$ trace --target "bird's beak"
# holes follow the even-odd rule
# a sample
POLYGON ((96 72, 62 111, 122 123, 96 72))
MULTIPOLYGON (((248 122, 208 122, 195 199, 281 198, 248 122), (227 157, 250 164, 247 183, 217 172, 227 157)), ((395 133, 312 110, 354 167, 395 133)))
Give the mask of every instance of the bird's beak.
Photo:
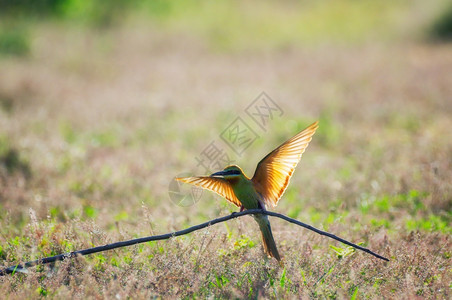
POLYGON ((214 173, 209 176, 211 177, 222 177, 228 174, 228 172, 226 171, 221 171, 214 173))

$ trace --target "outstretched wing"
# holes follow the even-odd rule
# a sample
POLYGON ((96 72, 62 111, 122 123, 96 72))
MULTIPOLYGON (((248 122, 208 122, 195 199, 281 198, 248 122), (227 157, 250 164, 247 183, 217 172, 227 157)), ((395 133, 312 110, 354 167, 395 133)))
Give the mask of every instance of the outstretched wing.
POLYGON ((237 199, 231 186, 227 181, 221 178, 213 177, 204 177, 200 176, 198 177, 188 177, 176 178, 176 180, 191 184, 214 192, 218 194, 237 206, 240 207, 242 206, 241 202, 237 199))
POLYGON ((252 180, 257 191, 263 196, 265 204, 268 206, 275 207, 286 189, 289 183, 290 178, 302 155, 312 138, 318 126, 318 121, 317 121, 281 145, 270 153, 263 159, 259 162, 252 180))

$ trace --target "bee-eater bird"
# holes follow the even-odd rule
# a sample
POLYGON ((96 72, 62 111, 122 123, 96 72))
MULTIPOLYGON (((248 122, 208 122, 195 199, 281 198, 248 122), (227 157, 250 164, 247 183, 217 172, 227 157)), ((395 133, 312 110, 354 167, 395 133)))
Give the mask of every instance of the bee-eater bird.
MULTIPOLYGON (((254 175, 251 179, 244 174, 240 167, 235 165, 227 166, 224 170, 214 173, 209 176, 203 176, 176 178, 177 180, 210 190, 218 194, 239 207, 241 212, 245 209, 254 209, 259 208, 265 210, 267 206, 271 207, 275 207, 282 196, 288 185, 295 168, 318 127, 318 121, 317 121, 275 149, 262 159, 258 164, 254 175)), ((273 237, 269 220, 267 215, 258 214, 253 216, 259 225, 262 237, 265 253, 279 261, 281 260, 273 237)))

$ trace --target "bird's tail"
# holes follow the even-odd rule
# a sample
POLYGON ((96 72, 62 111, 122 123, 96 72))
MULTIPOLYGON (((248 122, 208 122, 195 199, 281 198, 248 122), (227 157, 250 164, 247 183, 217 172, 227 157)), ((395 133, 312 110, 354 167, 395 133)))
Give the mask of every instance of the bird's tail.
POLYGON ((254 217, 257 222, 259 225, 262 236, 262 237, 264 248, 265 253, 270 256, 275 258, 276 260, 281 261, 281 259, 277 249, 276 244, 273 237, 271 228, 270 223, 267 216, 261 215, 255 215, 254 217))

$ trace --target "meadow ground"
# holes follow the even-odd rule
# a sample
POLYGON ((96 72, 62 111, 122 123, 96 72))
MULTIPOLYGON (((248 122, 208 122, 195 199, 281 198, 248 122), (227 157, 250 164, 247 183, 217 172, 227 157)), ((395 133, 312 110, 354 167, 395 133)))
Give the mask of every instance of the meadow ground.
POLYGON ((308 34, 300 44, 287 43, 283 28, 270 48, 247 42, 243 36, 213 31, 214 38, 202 34, 186 34, 179 23, 164 24, 166 32, 139 20, 122 26, 92 30, 58 21, 40 22, 31 29, 31 52, 27 57, 1 56, 0 65, 0 260, 2 266, 127 239, 170 232, 237 211, 224 200, 206 191, 196 203, 187 206, 177 205, 169 197, 169 185, 173 177, 184 172, 205 173, 196 160, 212 141, 251 176, 258 161, 268 152, 315 120, 321 121, 318 130, 291 179, 290 186, 275 210, 364 246, 391 259, 387 263, 279 219, 271 219, 274 236, 285 263, 284 267, 264 256, 256 223, 248 216, 170 240, 139 245, 29 269, 29 273, 0 277, 0 286, 6 297, 99 298, 199 297, 338 298, 450 298, 452 293, 452 240, 452 44, 388 37, 355 41, 355 32, 346 44, 329 39, 312 41, 308 34), (238 116, 260 136, 240 155, 234 153, 219 137, 238 116), (281 108, 262 130, 245 111, 263 90, 281 108))

